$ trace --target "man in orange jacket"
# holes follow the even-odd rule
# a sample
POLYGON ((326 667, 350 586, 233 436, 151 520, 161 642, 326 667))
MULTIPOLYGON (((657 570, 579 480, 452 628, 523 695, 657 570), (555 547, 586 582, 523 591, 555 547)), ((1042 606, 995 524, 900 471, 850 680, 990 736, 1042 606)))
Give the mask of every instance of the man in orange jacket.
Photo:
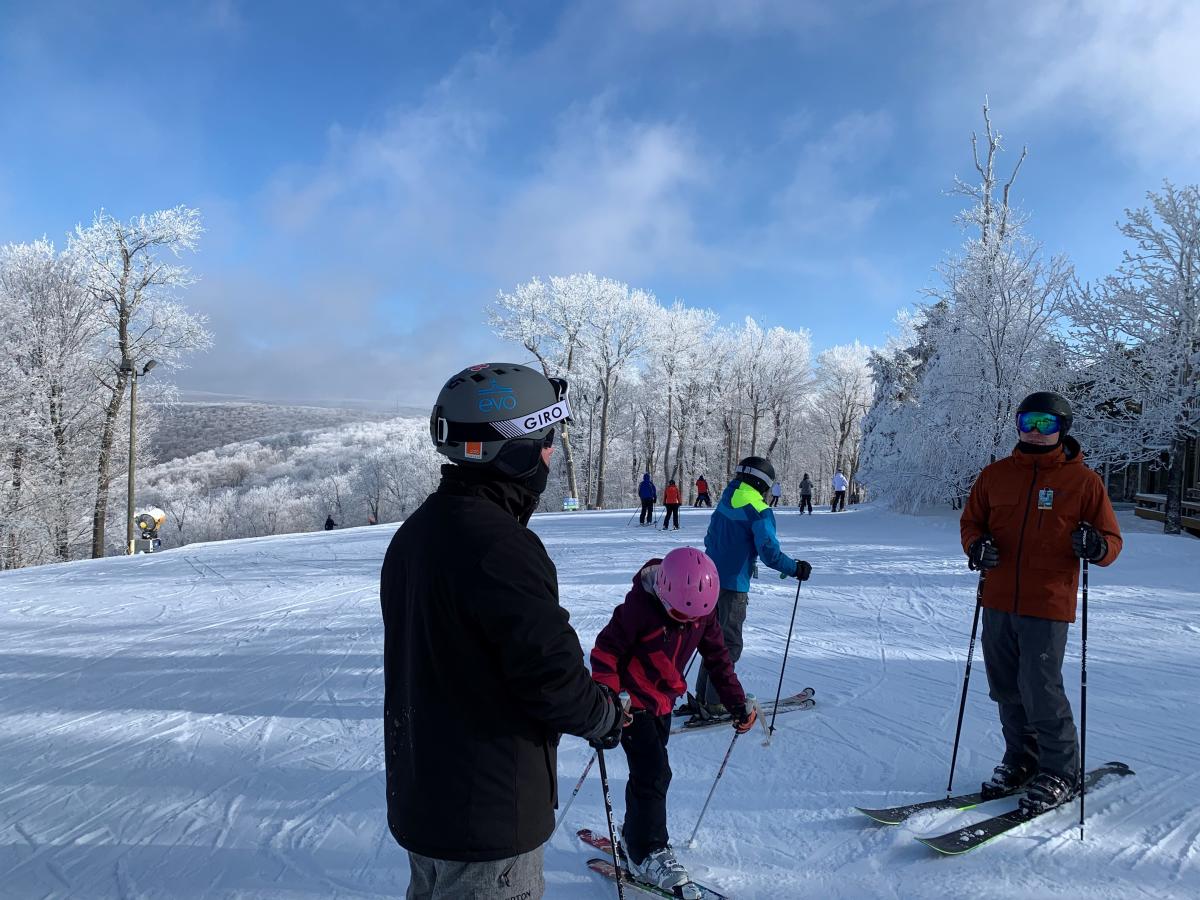
POLYGON ((1006 750, 990 781, 982 785, 985 799, 1026 787, 1021 806, 1034 813, 1072 800, 1078 789, 1078 746, 1071 708, 1063 687, 1062 669, 1069 624, 1075 620, 1080 558, 1107 567, 1123 548, 1119 527, 1101 479, 1085 465, 1079 442, 1067 435, 1073 420, 1067 399, 1053 392, 1037 392, 1023 399, 1016 416, 1020 440, 1012 454, 982 469, 961 516, 961 539, 972 568, 985 570, 982 646, 991 699, 997 701, 1006 750))

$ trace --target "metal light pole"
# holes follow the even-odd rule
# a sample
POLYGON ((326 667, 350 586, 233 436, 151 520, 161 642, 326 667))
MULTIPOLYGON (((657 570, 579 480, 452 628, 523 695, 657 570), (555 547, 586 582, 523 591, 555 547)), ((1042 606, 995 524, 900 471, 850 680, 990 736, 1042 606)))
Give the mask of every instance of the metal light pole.
POLYGON ((134 555, 135 475, 136 421, 137 385, 139 377, 147 375, 157 364, 156 360, 150 359, 139 373, 130 360, 126 359, 122 364, 120 371, 129 376, 131 384, 127 499, 127 555, 134 555))

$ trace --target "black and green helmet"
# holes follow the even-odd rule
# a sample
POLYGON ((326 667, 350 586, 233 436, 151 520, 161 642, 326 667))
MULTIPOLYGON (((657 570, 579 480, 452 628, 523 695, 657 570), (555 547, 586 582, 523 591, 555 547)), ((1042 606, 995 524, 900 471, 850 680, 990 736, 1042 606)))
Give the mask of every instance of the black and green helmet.
POLYGON ((761 493, 769 491, 776 477, 774 468, 769 459, 757 456, 750 456, 741 460, 735 470, 734 475, 742 481, 749 484, 761 493))
POLYGON ((551 446, 556 428, 571 421, 567 382, 560 378, 548 378, 539 371, 519 364, 503 363, 486 363, 468 367, 451 378, 440 391, 431 415, 430 432, 437 451, 458 464, 490 466, 511 477, 524 478, 536 471, 542 447, 551 446))

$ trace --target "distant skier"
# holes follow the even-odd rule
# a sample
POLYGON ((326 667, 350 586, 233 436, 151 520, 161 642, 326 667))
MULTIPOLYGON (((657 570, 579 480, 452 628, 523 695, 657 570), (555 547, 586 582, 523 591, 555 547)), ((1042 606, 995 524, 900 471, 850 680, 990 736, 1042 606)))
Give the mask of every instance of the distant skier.
POLYGON ((327 518, 324 524, 324 530, 329 531, 334 530, 337 526, 331 515, 327 515, 327 518))
POLYGON ((773 508, 777 507, 781 498, 781 483, 775 480, 771 486, 769 506, 773 508))
POLYGON ((681 493, 673 478, 664 491, 664 503, 666 510, 664 517, 663 530, 667 530, 670 522, 674 519, 674 529, 679 530, 679 510, 681 503, 681 493))
POLYGON ((643 526, 652 525, 655 519, 654 505, 657 500, 657 488, 652 482, 650 472, 645 472, 638 490, 641 506, 641 511, 639 517, 639 524, 643 526))
POLYGON ((695 482, 697 493, 695 507, 706 506, 712 508, 712 503, 709 491, 709 486, 704 476, 702 474, 695 482))
POLYGON ((1062 804, 1077 794, 1078 746, 1071 708, 1063 687, 1062 668, 1069 627, 1076 614, 1080 557, 1103 566, 1113 563, 1123 547, 1119 527, 1101 479, 1085 465, 1079 442, 1067 435, 1074 419, 1069 401, 1054 392, 1037 392, 1023 399, 1016 415, 1018 442, 1012 454, 985 467, 976 480, 961 516, 961 540, 972 568, 985 570, 982 646, 991 699, 997 701, 1006 750, 990 781, 983 785, 984 797, 994 797, 1026 784, 1021 806, 1034 813, 1062 804))
POLYGON ((845 509, 845 500, 848 481, 839 467, 832 479, 833 498, 831 511, 834 512, 845 509))
POLYGON ((812 516, 812 482, 808 473, 804 473, 800 485, 800 491, 801 501, 799 509, 802 515, 806 508, 809 515, 812 516))
POLYGON ((593 678, 615 692, 627 691, 631 699, 631 720, 620 737, 629 765, 622 839, 632 877, 683 896, 678 888, 690 881, 686 868, 677 861, 668 838, 666 799, 672 775, 667 751, 673 703, 687 688, 682 672, 697 649, 725 706, 732 714, 734 727, 740 734, 751 730, 756 720, 756 710, 748 704, 722 636, 716 608, 720 587, 716 566, 708 556, 694 548, 677 548, 661 559, 650 559, 633 578, 632 587, 599 634, 591 654, 593 678))
MULTIPOLYGON (((718 568, 721 589, 717 604, 725 644, 733 663, 739 659, 743 648, 742 631, 747 612, 750 577, 758 559, 785 576, 805 580, 811 575, 811 567, 807 562, 794 560, 782 552, 777 539, 774 516, 764 499, 776 475, 769 460, 755 456, 745 458, 738 464, 733 478, 723 493, 710 519, 705 541, 705 551, 718 568)), ((695 687, 693 713, 702 716, 724 714, 723 709, 705 666, 701 665, 695 687)))
POLYGON ((570 417, 566 383, 524 366, 496 363, 470 367, 451 378, 440 392, 430 420, 436 450, 449 458, 439 486, 394 534, 382 568, 380 594, 384 625, 384 728, 388 825, 394 839, 409 852, 409 900, 458 897, 541 898, 544 888, 542 845, 552 832, 557 789, 557 746, 561 732, 616 746, 623 718, 614 694, 592 681, 567 612, 558 604, 557 573, 538 536, 526 526, 546 486, 556 426, 570 417))

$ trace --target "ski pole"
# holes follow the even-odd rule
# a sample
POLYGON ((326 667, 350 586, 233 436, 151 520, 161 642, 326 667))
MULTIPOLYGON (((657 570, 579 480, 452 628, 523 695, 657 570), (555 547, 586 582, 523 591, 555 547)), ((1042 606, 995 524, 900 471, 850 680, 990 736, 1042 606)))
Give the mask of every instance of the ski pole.
POLYGON ((682 678, 686 685, 687 680, 690 670, 696 659, 698 655, 698 652, 694 652, 687 665, 683 674, 682 678))
POLYGON ((1080 789, 1080 838, 1084 841, 1085 788, 1084 779, 1086 771, 1086 724, 1087 700, 1087 627, 1089 560, 1084 557, 1082 565, 1082 609, 1081 632, 1081 721, 1079 777, 1080 789))
POLYGON ((965 668, 954 742, 947 791, 947 796, 951 796, 955 768, 967 698, 969 681, 972 665, 986 576, 986 569, 980 569, 977 589, 977 593, 968 653, 965 668))
POLYGON ((769 744, 775 728, 775 719, 777 715, 786 665, 790 651, 790 646, 802 583, 798 578, 797 590, 790 622, 784 657, 782 662, 777 691, 766 743, 769 744))
POLYGON ((616 876, 617 893, 619 900, 624 900, 624 878, 620 864, 614 819, 613 809, 605 760, 604 751, 598 748, 595 755, 599 762, 599 770, 609 834, 614 869, 616 876))
POLYGON ((706 800, 688 843, 688 848, 694 848, 697 834, 702 821, 710 804, 718 784, 727 766, 734 746, 740 734, 736 730, 726 753, 706 800))
POLYGON ((555 824, 550 838, 555 834, 565 819, 568 811, 581 790, 586 778, 597 758, 597 754, 595 750, 589 759, 568 800, 561 811, 555 824))

